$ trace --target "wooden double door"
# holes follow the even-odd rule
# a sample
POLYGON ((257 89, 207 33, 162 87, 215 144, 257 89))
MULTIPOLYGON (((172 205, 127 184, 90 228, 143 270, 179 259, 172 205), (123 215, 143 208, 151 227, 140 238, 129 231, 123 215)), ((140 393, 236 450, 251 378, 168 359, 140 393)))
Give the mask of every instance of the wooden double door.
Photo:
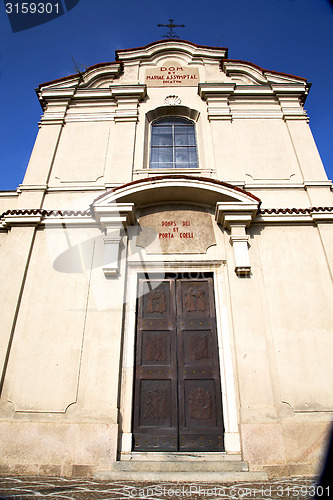
POLYGON ((210 276, 196 279, 185 279, 176 277, 159 280, 139 278, 138 288, 139 296, 138 303, 133 427, 133 451, 224 451, 220 376, 213 288, 213 281, 210 276))

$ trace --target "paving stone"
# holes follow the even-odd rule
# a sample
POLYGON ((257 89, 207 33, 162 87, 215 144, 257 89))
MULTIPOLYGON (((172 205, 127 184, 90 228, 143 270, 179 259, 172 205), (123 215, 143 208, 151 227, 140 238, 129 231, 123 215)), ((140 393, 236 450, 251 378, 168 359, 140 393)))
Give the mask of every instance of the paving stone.
POLYGON ((165 482, 109 481, 103 481, 82 479, 46 477, 21 477, 1 476, 0 481, 0 500, 30 500, 35 498, 39 500, 49 499, 62 500, 115 500, 130 499, 171 500, 276 500, 296 500, 309 499, 314 492, 314 482, 312 478, 288 478, 261 482, 213 483, 165 482))

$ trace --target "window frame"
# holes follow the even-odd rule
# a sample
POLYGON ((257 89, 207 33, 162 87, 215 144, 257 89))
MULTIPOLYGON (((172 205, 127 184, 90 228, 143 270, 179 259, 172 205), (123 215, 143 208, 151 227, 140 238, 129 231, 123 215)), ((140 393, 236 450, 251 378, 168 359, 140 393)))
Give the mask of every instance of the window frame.
MULTIPOLYGON (((199 168, 198 141, 197 142, 196 124, 194 120, 192 120, 186 116, 176 115, 160 116, 150 123, 150 133, 149 156, 149 164, 148 166, 149 170, 178 170, 198 170, 199 168), (158 123, 165 121, 165 127, 166 126, 172 126, 172 143, 166 145, 152 144, 153 140, 153 127, 158 128, 158 123), (180 127, 183 126, 190 126, 193 128, 194 140, 194 144, 180 145, 182 144, 176 144, 175 137, 175 127, 180 127), (163 163, 156 162, 153 165, 152 158, 152 153, 154 148, 172 148, 172 166, 163 166, 163 163), (195 164, 187 162, 177 166, 176 151, 180 148, 186 148, 188 152, 195 150, 195 164), (180 122, 177 124, 177 119, 180 122), (169 121, 172 123, 167 123, 169 121)), ((162 129, 164 123, 160 124, 162 129)))

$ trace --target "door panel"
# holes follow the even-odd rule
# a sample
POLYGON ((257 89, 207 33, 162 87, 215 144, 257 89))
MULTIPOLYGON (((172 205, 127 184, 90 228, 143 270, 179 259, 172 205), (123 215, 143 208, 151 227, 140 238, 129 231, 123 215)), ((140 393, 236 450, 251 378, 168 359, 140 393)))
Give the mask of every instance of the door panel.
POLYGON ((179 436, 180 451, 210 451, 223 450, 223 436, 221 395, 215 313, 212 278, 196 280, 177 280, 176 284, 177 304, 178 373, 179 436))
POLYGON ((177 428, 178 424, 176 338, 175 303, 175 280, 165 280, 158 286, 160 280, 149 280, 141 279, 139 283, 139 290, 137 328, 136 361, 134 408, 134 449, 142 451, 164 451, 177 450, 177 428))
POLYGON ((134 450, 143 451, 223 451, 223 433, 221 395, 215 313, 212 278, 207 278, 192 280, 172 278, 163 280, 158 287, 158 280, 139 279, 139 291, 137 324, 136 373, 134 403, 134 450))

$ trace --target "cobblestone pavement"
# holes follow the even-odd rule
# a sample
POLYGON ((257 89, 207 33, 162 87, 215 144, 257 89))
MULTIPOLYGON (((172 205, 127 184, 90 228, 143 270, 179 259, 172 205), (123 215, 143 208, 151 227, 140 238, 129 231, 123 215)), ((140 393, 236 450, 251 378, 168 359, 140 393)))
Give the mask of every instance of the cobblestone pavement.
MULTIPOLYGON (((267 482, 209 483, 191 483, 163 482, 159 483, 127 481, 102 481, 82 479, 73 479, 49 477, 11 477, 1 476, 0 481, 0 500, 29 500, 35 498, 39 500, 49 499, 64 500, 111 500, 134 499, 165 500, 227 500, 294 500, 309 499, 314 493, 313 478, 291 478, 272 480, 267 482)), ((322 492, 318 492, 318 496, 324 496, 322 492)))

